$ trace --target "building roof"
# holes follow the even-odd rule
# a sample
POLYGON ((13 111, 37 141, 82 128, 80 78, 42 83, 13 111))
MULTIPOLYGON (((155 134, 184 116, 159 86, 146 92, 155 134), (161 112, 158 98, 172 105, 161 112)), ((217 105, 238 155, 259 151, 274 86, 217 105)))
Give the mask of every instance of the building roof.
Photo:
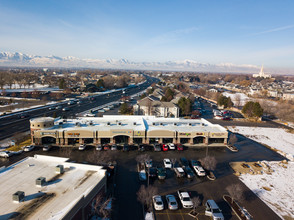
POLYGON ((63 123, 62 127, 59 127, 58 123, 63 121, 62 119, 56 121, 54 126, 50 128, 40 129, 43 130, 77 130, 75 129, 84 130, 102 131, 111 130, 116 130, 125 129, 137 131, 163 130, 167 130, 181 132, 210 132, 214 133, 221 132, 228 132, 225 128, 217 124, 213 124, 202 118, 198 119, 169 118, 150 116, 143 116, 139 115, 134 116, 122 115, 105 115, 102 117, 83 117, 75 119, 68 119, 63 123), (76 123, 81 123, 77 128, 76 123), (92 125, 89 123, 92 122, 92 125))
POLYGON ((1 215, 8 219, 16 212, 20 213, 32 219, 61 219, 83 196, 87 196, 91 191, 105 176, 105 170, 100 166, 81 164, 66 162, 69 158, 64 158, 48 156, 36 155, 33 157, 28 157, 6 168, 0 170, 0 192, 1 196, 0 205, 0 211, 1 215), (25 194, 25 198, 23 202, 18 203, 12 202, 12 195, 18 191, 23 191, 25 194), (45 177, 48 183, 42 187, 35 186, 35 180, 40 177, 45 177), (55 169, 57 165, 64 165, 65 171, 63 174, 56 174, 55 169), (37 202, 41 204, 37 209, 31 205, 37 202))

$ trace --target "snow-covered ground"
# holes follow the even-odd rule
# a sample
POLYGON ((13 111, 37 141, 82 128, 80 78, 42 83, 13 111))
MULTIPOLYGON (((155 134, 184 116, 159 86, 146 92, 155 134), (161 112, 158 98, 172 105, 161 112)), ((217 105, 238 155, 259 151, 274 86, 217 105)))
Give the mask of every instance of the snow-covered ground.
MULTIPOLYGON (((22 87, 18 84, 13 84, 11 88, 11 90, 9 86, 4 86, 4 90, 7 92, 25 92, 23 91, 30 92, 35 90, 42 91, 48 91, 59 90, 59 88, 55 87, 49 87, 49 85, 47 85, 35 84, 28 87, 22 87)), ((2 92, 1 88, 0 91, 1 92, 2 92)))
POLYGON ((234 127, 228 127, 229 130, 233 132, 239 133, 247 137, 260 143, 265 144, 277 150, 277 152, 284 156, 288 159, 292 161, 294 161, 294 134, 292 133, 287 132, 285 129, 281 128, 276 128, 254 127, 245 127, 238 126, 234 127))
POLYGON ((290 162, 286 165, 287 169, 279 165, 279 162, 267 162, 274 171, 271 175, 265 173, 258 175, 244 174, 240 176, 241 181, 249 188, 262 200, 272 209, 280 216, 285 219, 285 215, 289 217, 294 218, 294 198, 293 194, 294 190, 294 186, 293 182, 294 176, 294 162, 290 162))
POLYGON ((227 97, 230 97, 235 106, 244 106, 248 101, 252 101, 252 99, 248 97, 248 96, 243 93, 235 93, 223 92, 222 94, 227 97))

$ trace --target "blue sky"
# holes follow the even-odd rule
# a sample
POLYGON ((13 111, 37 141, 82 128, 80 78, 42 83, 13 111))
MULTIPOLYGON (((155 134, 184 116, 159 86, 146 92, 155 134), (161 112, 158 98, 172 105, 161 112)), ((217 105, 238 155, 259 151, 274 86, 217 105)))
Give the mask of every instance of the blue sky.
POLYGON ((160 0, 152 1, 137 0, 131 1, 95 0, 91 1, 57 0, 36 1, 28 0, 0 0, 0 51, 20 52, 29 54, 40 55, 72 56, 81 58, 116 59, 124 58, 134 61, 159 61, 182 60, 188 59, 211 64, 225 63, 263 65, 267 67, 273 67, 294 68, 294 0, 288 0, 278 1, 264 0, 196 0, 186 1, 160 0))

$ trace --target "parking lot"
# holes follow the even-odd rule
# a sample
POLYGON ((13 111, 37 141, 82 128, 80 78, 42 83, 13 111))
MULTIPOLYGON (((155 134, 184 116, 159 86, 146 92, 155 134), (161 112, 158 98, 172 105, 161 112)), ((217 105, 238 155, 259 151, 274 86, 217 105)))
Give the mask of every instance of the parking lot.
MULTIPOLYGON (((167 170, 167 178, 163 180, 154 179, 149 182, 158 189, 158 194, 164 196, 168 194, 176 195, 177 190, 185 190, 191 193, 191 197, 199 196, 202 204, 197 210, 199 212, 198 219, 210 219, 204 213, 205 209, 203 205, 207 199, 214 199, 224 214, 225 219, 238 219, 227 204, 222 197, 226 192, 225 188, 229 185, 235 183, 240 183, 246 190, 246 200, 241 203, 255 219, 281 219, 267 206, 236 177, 229 165, 229 161, 239 161, 280 160, 284 159, 282 156, 249 139, 237 134, 238 140, 237 146, 240 152, 234 153, 225 148, 212 148, 208 149, 208 154, 215 157, 217 161, 217 166, 215 172, 217 179, 213 182, 204 177, 196 177, 191 180, 185 178, 177 178, 171 170, 167 170)), ((185 148, 184 151, 178 151, 156 152, 152 151, 140 152, 134 150, 127 152, 118 151, 114 153, 117 164, 117 173, 115 177, 114 204, 113 219, 143 219, 142 209, 142 205, 138 202, 136 194, 142 184, 147 185, 147 181, 141 182, 138 177, 136 157, 141 154, 149 154, 155 166, 163 166, 163 158, 175 158, 179 161, 181 157, 198 160, 206 156, 206 148, 185 148)), ((166 219, 170 220, 173 219, 194 219, 188 215, 191 209, 185 209, 181 208, 176 211, 169 211, 165 203, 165 209, 162 211, 156 211, 155 216, 157 220, 166 219)), ((35 149, 34 151, 28 152, 6 159, 2 158, 0 161, 1 166, 13 163, 27 156, 31 156, 35 154, 45 154, 57 156, 63 156, 62 150, 54 149, 48 152, 44 152, 40 149, 35 149)), ((84 151, 80 151, 74 148, 69 156, 71 160, 82 163, 87 163, 88 157, 96 150, 92 148, 88 148, 84 151)))

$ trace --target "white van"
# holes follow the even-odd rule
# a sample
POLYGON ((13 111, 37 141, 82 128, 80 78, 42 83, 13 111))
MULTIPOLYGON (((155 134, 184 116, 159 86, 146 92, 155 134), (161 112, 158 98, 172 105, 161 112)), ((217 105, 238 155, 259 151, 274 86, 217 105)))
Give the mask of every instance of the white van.
POLYGON ((224 220, 224 217, 221 211, 218 206, 215 202, 214 200, 207 200, 207 202, 205 204, 206 208, 205 213, 206 216, 211 216, 213 220, 224 220))

